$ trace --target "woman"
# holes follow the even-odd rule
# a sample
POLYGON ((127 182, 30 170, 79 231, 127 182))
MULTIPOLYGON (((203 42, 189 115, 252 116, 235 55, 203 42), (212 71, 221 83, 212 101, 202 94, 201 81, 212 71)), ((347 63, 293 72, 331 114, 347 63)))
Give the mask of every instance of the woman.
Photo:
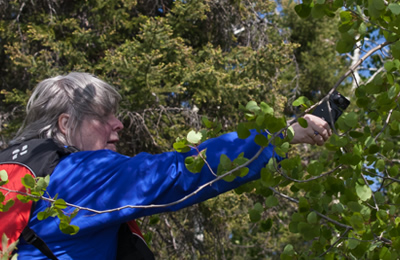
MULTIPOLYGON (((134 157, 125 156, 116 152, 116 144, 119 140, 118 133, 124 126, 115 116, 121 96, 114 88, 101 80, 89 74, 73 72, 65 76, 59 76, 42 81, 35 89, 27 105, 27 116, 23 126, 12 143, 17 144, 32 139, 45 139, 50 138, 63 145, 76 147, 79 151, 63 157, 53 171, 47 191, 51 197, 57 195, 69 203, 100 211, 120 208, 127 205, 144 206, 123 209, 101 214, 81 210, 73 220, 71 224, 79 226, 79 232, 73 236, 62 233, 59 228, 59 220, 55 218, 48 218, 42 221, 38 221, 37 214, 49 206, 48 202, 38 201, 29 225, 47 244, 53 253, 60 259, 115 259, 117 255, 117 235, 121 224, 137 218, 162 212, 178 210, 184 207, 203 201, 253 180, 259 178, 259 172, 272 157, 282 159, 274 153, 272 145, 263 150, 260 156, 248 166, 249 172, 244 178, 237 178, 231 182, 220 180, 195 193, 199 187, 215 179, 215 175, 205 166, 199 174, 188 173, 184 163, 186 157, 196 155, 195 150, 184 154, 173 152, 154 155, 141 153, 134 157), (173 203, 190 194, 195 194, 177 204, 173 203), (153 207, 145 207, 149 205, 160 205, 153 207)), ((229 133, 206 141, 199 146, 200 150, 206 149, 207 162, 215 173, 218 166, 220 157, 224 153, 231 159, 235 159, 242 151, 247 159, 253 157, 260 147, 254 143, 255 130, 248 139, 243 140, 238 138, 236 133, 229 133)), ((308 128, 303 128, 297 124, 293 125, 295 133, 292 143, 305 143, 321 145, 328 139, 331 134, 328 124, 320 118, 310 115, 304 117, 308 122, 308 128)), ((21 241, 18 247, 19 259, 44 259, 43 254, 33 246, 21 241)), ((75 208, 66 208, 65 213, 71 213, 75 208)))

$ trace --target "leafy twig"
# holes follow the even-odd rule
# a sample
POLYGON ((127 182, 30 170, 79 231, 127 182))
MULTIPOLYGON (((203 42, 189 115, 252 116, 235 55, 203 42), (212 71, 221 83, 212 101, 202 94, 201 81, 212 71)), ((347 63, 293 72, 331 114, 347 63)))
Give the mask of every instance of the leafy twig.
POLYGON ((343 165, 341 164, 339 165, 333 169, 320 175, 312 177, 308 179, 304 180, 300 180, 292 178, 287 175, 280 170, 278 168, 278 173, 282 175, 285 178, 291 181, 298 183, 305 183, 316 180, 331 174, 342 167, 343 165))
MULTIPOLYGON (((346 225, 335 220, 313 209, 310 209, 310 211, 312 211, 322 218, 340 227, 352 230, 353 228, 353 227, 346 225)), ((299 201, 287 195, 281 193, 274 188, 273 187, 269 187, 270 191, 271 190, 276 194, 288 200, 297 204, 299 204, 299 201)))

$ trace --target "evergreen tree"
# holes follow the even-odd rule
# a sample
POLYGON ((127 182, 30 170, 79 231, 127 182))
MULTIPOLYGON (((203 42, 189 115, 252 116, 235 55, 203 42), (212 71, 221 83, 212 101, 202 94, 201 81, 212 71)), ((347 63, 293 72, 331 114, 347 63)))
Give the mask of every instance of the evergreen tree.
MULTIPOLYGON (((399 88, 400 50, 399 40, 400 5, 394 1, 373 0, 365 1, 307 1, 297 4, 287 2, 227 0, 217 1, 204 0, 174 1, 117 0, 93 1, 40 0, 36 1, 9 0, 0 2, 0 82, 2 99, 0 110, 2 146, 6 145, 21 124, 27 99, 33 87, 40 81, 51 76, 76 71, 91 72, 117 87, 124 99, 119 114, 127 126, 122 134, 120 148, 121 153, 133 156, 140 152, 160 152, 172 150, 177 137, 185 139, 190 129, 199 130, 205 126, 217 133, 237 129, 240 136, 245 135, 247 128, 269 128, 278 132, 286 127, 286 119, 310 111, 312 103, 321 100, 331 89, 340 87, 340 91, 351 97, 352 104, 334 127, 335 134, 323 148, 295 147, 278 167, 271 161, 261 173, 261 179, 224 195, 178 212, 143 218, 141 222, 149 242, 159 258, 185 259, 196 258, 211 259, 313 259, 318 258, 395 259, 399 256, 398 184, 399 88), (356 78, 358 67, 368 57, 372 57, 367 68, 377 68, 372 73, 361 75, 360 82, 351 80, 352 74, 356 78), (375 37, 387 41, 382 44, 369 41, 375 37), (371 55, 380 48, 384 55, 371 55), (351 59, 337 53, 350 55, 351 59)), ((273 139, 277 152, 284 156, 290 151, 287 139, 273 139)), ((263 147, 268 141, 258 141, 263 147)))

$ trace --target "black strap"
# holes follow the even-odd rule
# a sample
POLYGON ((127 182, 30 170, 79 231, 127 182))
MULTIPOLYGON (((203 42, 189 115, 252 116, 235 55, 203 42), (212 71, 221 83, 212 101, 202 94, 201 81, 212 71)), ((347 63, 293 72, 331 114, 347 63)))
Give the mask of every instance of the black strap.
POLYGON ((38 249, 46 256, 50 259, 54 260, 58 260, 57 258, 49 248, 45 242, 29 227, 27 225, 22 232, 21 235, 25 241, 29 244, 34 246, 38 249))
POLYGON ((129 227, 126 223, 122 223, 120 227, 118 234, 117 260, 154 260, 155 258, 153 252, 149 248, 142 238, 140 238, 137 234, 133 234, 129 227))

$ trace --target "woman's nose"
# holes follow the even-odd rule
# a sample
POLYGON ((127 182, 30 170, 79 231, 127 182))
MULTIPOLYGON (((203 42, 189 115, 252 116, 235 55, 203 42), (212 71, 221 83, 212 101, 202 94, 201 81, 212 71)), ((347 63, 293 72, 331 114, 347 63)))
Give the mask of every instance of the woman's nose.
POLYGON ((119 119, 114 116, 113 115, 112 124, 111 123, 113 131, 119 132, 120 131, 124 128, 123 124, 122 123, 119 119))

